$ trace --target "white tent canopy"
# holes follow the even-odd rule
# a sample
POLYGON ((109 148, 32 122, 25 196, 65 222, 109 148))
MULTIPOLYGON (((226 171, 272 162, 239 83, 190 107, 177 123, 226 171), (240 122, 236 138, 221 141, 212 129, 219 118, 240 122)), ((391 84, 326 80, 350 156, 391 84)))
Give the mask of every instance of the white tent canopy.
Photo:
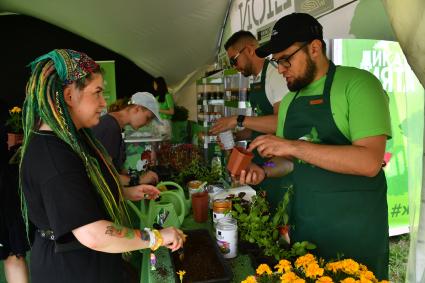
POLYGON ((15 0, 0 0, 0 12, 12 12, 32 16, 72 32, 103 46, 129 59, 145 71, 154 76, 163 76, 169 84, 173 85, 184 79, 186 75, 191 73, 200 66, 212 63, 215 57, 221 29, 229 2, 212 0, 204 1, 136 1, 126 0, 122 1, 104 0, 95 0, 85 1, 81 0, 71 1, 60 0, 56 1, 46 0, 27 1, 15 0))
MULTIPOLYGON (((124 0, 120 1, 106 0, 75 1, 61 0, 0 0, 0 12, 18 13, 35 17, 70 31, 101 45, 127 58, 144 70, 154 76, 163 76, 171 86, 175 86, 177 91, 187 81, 193 81, 206 66, 215 62, 219 43, 224 30, 224 40, 234 31, 243 28, 256 32, 257 24, 265 25, 305 5, 314 4, 315 1, 295 0, 265 0, 261 1, 247 0, 187 0, 183 1, 167 0, 124 0), (252 20, 250 28, 248 20, 252 20), (223 26, 226 21, 228 26, 223 26)), ((398 40, 411 66, 421 83, 425 85, 425 42, 423 38, 425 31, 425 0, 326 0, 333 5, 330 10, 316 15, 324 26, 325 38, 369 38, 391 40, 398 40)), ((419 235, 425 236, 425 226, 419 219, 425 220, 425 213, 422 209, 422 216, 415 215, 411 206, 411 225, 415 250, 411 251, 409 260, 410 264, 409 282, 425 282, 424 268, 425 264, 425 252, 419 250, 423 245, 423 239, 416 245, 418 226, 419 222, 419 235)), ((415 207, 420 207, 421 203, 411 198, 410 203, 415 207)), ((422 208, 425 202, 425 190, 422 189, 422 208)), ((411 196, 418 196, 421 192, 413 192, 411 196)), ((182 87, 182 94, 187 89, 182 87)))

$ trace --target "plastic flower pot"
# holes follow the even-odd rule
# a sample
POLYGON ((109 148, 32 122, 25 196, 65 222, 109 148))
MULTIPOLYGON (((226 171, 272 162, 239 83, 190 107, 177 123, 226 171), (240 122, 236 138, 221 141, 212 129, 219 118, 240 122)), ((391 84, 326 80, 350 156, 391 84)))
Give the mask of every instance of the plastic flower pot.
POLYGON ((208 196, 209 198, 208 192, 205 191, 200 193, 196 193, 192 195, 192 203, 193 217, 196 222, 201 223, 206 222, 208 219, 208 215, 209 203, 208 196))
POLYGON ((252 153, 245 150, 244 148, 240 147, 234 147, 231 153, 227 166, 227 168, 232 175, 236 176, 240 175, 241 171, 246 169, 249 165, 250 164, 253 157, 252 153))

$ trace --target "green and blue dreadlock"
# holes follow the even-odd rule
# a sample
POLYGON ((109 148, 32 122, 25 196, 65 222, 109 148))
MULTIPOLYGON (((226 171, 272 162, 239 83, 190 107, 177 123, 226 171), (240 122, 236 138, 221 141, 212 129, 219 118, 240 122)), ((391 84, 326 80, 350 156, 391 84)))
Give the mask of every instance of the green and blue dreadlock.
MULTIPOLYGON (((123 199, 119 176, 110 159, 104 157, 108 155, 104 148, 91 133, 90 129, 77 130, 72 120, 64 99, 63 91, 65 86, 75 82, 79 88, 84 88, 86 81, 90 80, 92 73, 100 73, 100 66, 85 54, 67 49, 56 49, 36 59, 30 64, 32 72, 26 87, 26 97, 23 107, 23 120, 24 138, 21 150, 21 164, 29 143, 34 132, 38 130, 42 122, 47 124, 58 137, 70 146, 75 153, 83 160, 88 177, 102 199, 107 212, 114 223, 121 225, 129 224, 129 217, 123 199), (96 153, 108 169, 119 189, 119 200, 115 199, 110 187, 103 176, 97 159, 91 156, 83 144, 84 140, 96 153)), ((25 201, 22 199, 24 217, 28 226, 28 217, 25 201)), ((21 181, 21 198, 23 197, 21 181)))

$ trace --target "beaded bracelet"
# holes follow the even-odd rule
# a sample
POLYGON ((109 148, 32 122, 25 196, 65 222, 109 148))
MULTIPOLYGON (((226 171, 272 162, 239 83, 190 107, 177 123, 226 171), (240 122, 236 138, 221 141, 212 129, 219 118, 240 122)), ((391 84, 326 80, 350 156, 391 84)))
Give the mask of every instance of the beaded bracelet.
POLYGON ((152 248, 156 243, 156 238, 154 232, 150 229, 148 228, 143 229, 149 234, 149 248, 151 248, 152 250, 152 248))

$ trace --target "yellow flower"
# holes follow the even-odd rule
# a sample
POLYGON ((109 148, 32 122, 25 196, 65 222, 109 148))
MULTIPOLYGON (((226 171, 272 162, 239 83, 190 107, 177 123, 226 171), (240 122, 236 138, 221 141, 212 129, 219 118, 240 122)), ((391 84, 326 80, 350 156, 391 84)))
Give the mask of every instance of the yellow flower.
POLYGON ((240 283, 255 283, 257 282, 255 276, 251 276, 253 275, 249 276, 244 280, 240 283))
POLYGON ((389 283, 389 281, 387 280, 381 280, 383 281, 379 281, 379 283, 389 283))
POLYGON ((279 278, 281 279, 281 283, 291 283, 300 278, 293 272, 289 272, 284 274, 279 278))
POLYGON ((283 259, 279 261, 279 262, 275 267, 278 273, 283 273, 283 271, 287 272, 291 271, 292 267, 291 263, 287 260, 283 259))
POLYGON ((183 270, 178 270, 180 271, 176 272, 178 276, 179 275, 180 282, 184 281, 183 280, 183 278, 186 273, 187 272, 183 270))
POLYGON ((318 264, 314 262, 315 263, 310 263, 305 270, 305 274, 307 277, 315 279, 318 276, 322 276, 324 272, 324 269, 322 268, 320 268, 318 264))
POLYGON ((267 264, 260 264, 256 270, 256 273, 259 275, 261 275, 266 272, 266 273, 270 275, 271 273, 272 275, 272 272, 270 268, 267 264))
POLYGON ((332 263, 328 263, 324 269, 329 270, 335 273, 338 271, 341 271, 351 275, 354 275, 358 273, 360 269, 360 265, 358 263, 351 259, 346 259, 332 263))
POLYGON ((342 283, 356 283, 356 280, 350 277, 346 278, 345 279, 340 281, 342 283))
POLYGON ((306 268, 310 263, 316 263, 316 261, 315 257, 311 254, 307 254, 305 255, 300 257, 296 260, 295 265, 298 268, 302 267, 306 268))
POLYGON ((327 276, 322 276, 324 277, 320 277, 314 282, 317 283, 333 283, 333 281, 331 277, 327 276))
POLYGON ((13 113, 20 113, 22 111, 20 107, 14 106, 16 107, 14 107, 8 112, 13 113))
POLYGON ((367 271, 360 271, 360 279, 363 280, 361 279, 372 281, 376 281, 376 277, 374 276, 373 272, 369 271, 365 270, 367 271))

